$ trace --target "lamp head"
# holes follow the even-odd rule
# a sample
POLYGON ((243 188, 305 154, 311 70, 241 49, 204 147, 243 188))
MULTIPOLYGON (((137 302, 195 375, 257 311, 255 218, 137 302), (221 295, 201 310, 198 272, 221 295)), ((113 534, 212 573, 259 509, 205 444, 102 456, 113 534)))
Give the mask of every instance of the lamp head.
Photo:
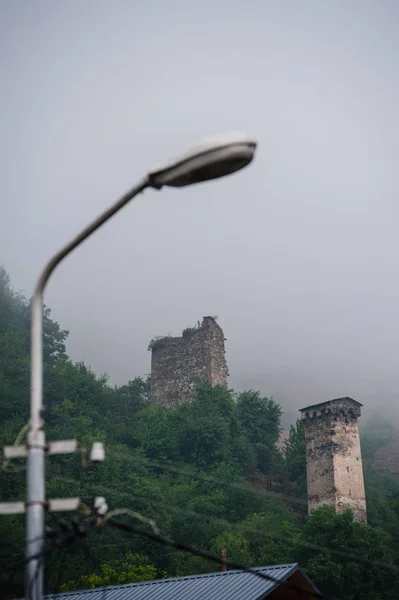
POLYGON ((150 172, 149 181, 152 187, 159 189, 166 185, 172 187, 182 187, 229 175, 245 167, 253 160, 257 144, 254 140, 242 133, 229 133, 205 139, 194 148, 176 160, 172 161, 165 165, 150 172))

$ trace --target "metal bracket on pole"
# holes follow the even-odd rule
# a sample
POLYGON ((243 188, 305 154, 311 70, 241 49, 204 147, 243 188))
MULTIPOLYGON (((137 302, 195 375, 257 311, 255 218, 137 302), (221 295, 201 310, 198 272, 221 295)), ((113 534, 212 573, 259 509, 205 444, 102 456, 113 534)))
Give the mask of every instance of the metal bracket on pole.
MULTIPOLYGON (((77 440, 66 440, 62 441, 58 441, 50 442, 45 446, 44 450, 48 455, 65 454, 77 452, 79 445, 77 440)), ((4 446, 4 455, 6 459, 23 458, 27 457, 28 453, 28 445, 13 446, 4 446)))
POLYGON ((69 498, 65 499, 53 499, 48 501, 46 505, 46 509, 50 512, 54 512, 73 511, 78 509, 81 504, 81 500, 78 498, 69 498))
POLYGON ((0 515, 22 514, 25 513, 25 502, 3 502, 5 503, 0 503, 0 515))
POLYGON ((26 445, 22 445, 24 446, 8 446, 4 447, 3 452, 5 458, 8 459, 20 458, 27 457, 28 449, 26 445))
MULTIPOLYGON (((102 444, 97 442, 93 444, 91 455, 91 464, 87 463, 86 457, 87 453, 86 449, 80 446, 76 439, 50 442, 44 446, 44 451, 49 455, 69 454, 81 451, 85 470, 95 468, 98 463, 104 461, 104 449, 102 444)), ((72 498, 68 499, 54 499, 41 503, 47 511, 51 512, 68 511, 76 510, 80 507, 81 503, 79 498, 72 498)), ((4 458, 8 460, 28 457, 29 445, 13 445, 4 447, 3 452, 4 458)), ((5 502, 0 504, 0 515, 21 514, 26 512, 26 506, 25 502, 5 502)), ((98 501, 103 500, 99 497, 98 501)))
MULTIPOLYGON (((83 506, 80 498, 61 498, 57 499, 52 499, 44 503, 43 504, 47 512, 59 512, 74 511, 80 508, 87 508, 85 504, 83 506)), ((21 501, 22 502, 8 502, 0 503, 0 515, 22 514, 26 512, 26 503, 21 501)), ((94 508, 97 513, 102 516, 108 511, 108 507, 104 497, 94 497, 94 508)))
POLYGON ((76 453, 78 451, 79 447, 77 440, 65 440, 63 441, 56 441, 47 443, 46 451, 48 455, 76 453))
MULTIPOLYGON (((77 440, 65 440, 63 441, 56 441, 48 443, 44 448, 45 452, 49 455, 66 454, 75 452, 79 450, 79 445, 77 440)), ((42 503, 46 510, 53 512, 75 510, 80 506, 80 499, 76 498, 70 499, 56 499, 42 503)), ((14 445, 4 447, 3 452, 4 458, 8 460, 27 457, 29 449, 28 445, 14 445)), ((22 514, 26 512, 26 502, 5 502, 0 504, 0 516, 14 514, 22 514)))
MULTIPOLYGON (((79 498, 69 498, 65 499, 54 499, 50 500, 44 504, 45 509, 50 512, 54 512, 71 511, 76 510, 80 507, 81 502, 79 498)), ((4 503, 0 503, 0 515, 21 514, 26 512, 26 502, 6 502, 4 503)))
MULTIPOLYGON (((4 468, 11 459, 27 458, 28 463, 27 494, 27 502, 8 502, 0 503, 0 516, 27 513, 27 540, 26 549, 27 565, 26 569, 27 593, 26 597, 30 600, 41 600, 43 584, 43 564, 35 557, 36 547, 40 547, 40 539, 45 539, 44 530, 44 511, 54 512, 73 511, 81 509, 88 515, 96 515, 97 524, 101 525, 104 521, 104 516, 108 509, 104 498, 95 498, 94 512, 77 498, 53 499, 46 501, 44 495, 44 455, 70 454, 80 451, 83 467, 87 470, 94 469, 99 463, 103 462, 105 456, 103 444, 99 442, 93 443, 90 456, 90 462, 87 461, 87 450, 80 446, 77 440, 67 440, 50 442, 46 444, 43 431, 37 430, 35 436, 30 436, 28 444, 8 446, 4 447, 3 452, 4 460, 2 465, 4 468), (35 453, 37 460, 36 469, 32 468, 32 457, 35 453)), ((32 407, 31 414, 35 413, 32 407)))

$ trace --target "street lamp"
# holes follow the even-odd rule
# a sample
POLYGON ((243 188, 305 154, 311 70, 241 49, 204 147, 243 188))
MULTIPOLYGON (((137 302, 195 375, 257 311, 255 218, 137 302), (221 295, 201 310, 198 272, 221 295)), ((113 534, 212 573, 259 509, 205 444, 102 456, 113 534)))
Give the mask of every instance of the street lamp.
POLYGON ((179 158, 151 171, 145 178, 96 219, 49 260, 38 279, 32 300, 31 343, 31 412, 28 442, 26 524, 27 529, 26 540, 27 577, 26 600, 41 600, 43 584, 43 565, 40 553, 43 543, 45 499, 45 453, 46 449, 43 416, 43 343, 42 339, 43 317, 43 296, 45 287, 53 271, 63 259, 139 193, 150 187, 160 189, 164 186, 181 187, 229 175, 249 164, 253 159, 257 143, 244 134, 236 133, 229 133, 204 140, 195 148, 179 158))

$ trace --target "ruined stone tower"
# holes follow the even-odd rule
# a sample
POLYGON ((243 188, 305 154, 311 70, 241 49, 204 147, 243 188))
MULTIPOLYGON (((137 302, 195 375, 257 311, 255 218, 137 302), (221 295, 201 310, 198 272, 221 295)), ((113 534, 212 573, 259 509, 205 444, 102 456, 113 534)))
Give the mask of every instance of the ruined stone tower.
POLYGON ((195 328, 185 329, 181 337, 166 337, 153 340, 150 344, 152 353, 151 362, 151 392, 153 401, 157 403, 172 407, 189 402, 195 395, 197 384, 201 381, 208 381, 213 385, 227 385, 228 370, 225 356, 224 333, 213 317, 204 317, 202 323, 195 328))
POLYGON ((359 433, 357 420, 361 413, 361 404, 351 398, 345 397, 317 404, 301 409, 301 416, 305 426, 307 470, 308 504, 309 512, 323 505, 333 506, 338 513, 348 509, 352 510, 356 521, 367 522, 366 504, 359 433))

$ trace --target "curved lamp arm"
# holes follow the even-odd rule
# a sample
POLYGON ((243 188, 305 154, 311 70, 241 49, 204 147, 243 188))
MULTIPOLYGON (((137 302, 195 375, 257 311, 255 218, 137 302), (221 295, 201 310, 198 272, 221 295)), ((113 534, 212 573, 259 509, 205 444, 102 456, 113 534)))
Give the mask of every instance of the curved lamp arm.
POLYGON ((42 424, 43 354, 43 296, 45 287, 52 273, 62 260, 131 200, 151 185, 148 177, 146 177, 98 217, 50 259, 42 271, 36 284, 32 300, 31 331, 31 387, 30 404, 31 418, 28 442, 27 487, 27 505, 26 509, 27 529, 27 585, 28 593, 31 588, 32 581, 35 581, 33 600, 39 600, 42 595, 42 577, 41 558, 31 559, 31 557, 40 555, 43 542, 40 535, 43 530, 44 520, 45 486, 44 472, 45 436, 42 424))

